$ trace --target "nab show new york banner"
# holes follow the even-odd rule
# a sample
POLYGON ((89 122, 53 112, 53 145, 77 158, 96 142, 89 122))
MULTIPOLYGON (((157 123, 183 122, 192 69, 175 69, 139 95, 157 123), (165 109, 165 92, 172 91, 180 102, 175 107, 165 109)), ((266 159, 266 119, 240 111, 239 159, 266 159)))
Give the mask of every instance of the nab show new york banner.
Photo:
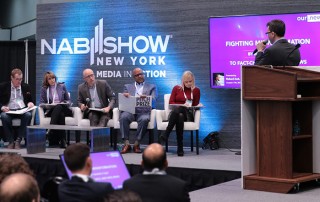
MULTIPOLYGON (((157 84, 158 94, 157 109, 163 109, 163 95, 171 92, 174 85, 181 84, 181 76, 184 71, 189 70, 195 74, 196 84, 201 90, 201 101, 206 107, 202 109, 201 124, 202 136, 213 130, 219 130, 219 119, 210 117, 218 110, 210 107, 212 101, 210 83, 208 44, 199 43, 199 30, 195 29, 196 23, 185 20, 185 13, 178 10, 183 7, 183 2, 141 1, 125 1, 109 0, 107 1, 81 2, 75 3, 47 4, 38 5, 37 10, 37 94, 37 103, 39 102, 40 88, 44 74, 48 71, 53 71, 60 82, 64 82, 71 94, 71 98, 75 107, 77 96, 77 86, 83 82, 82 71, 87 68, 92 68, 97 79, 107 80, 116 94, 123 92, 124 84, 134 82, 131 72, 137 66, 144 70, 146 82, 157 84), (171 7, 163 5, 171 2, 171 7)), ((203 18, 204 28, 207 32, 207 19, 203 18)), ((208 33, 201 33, 208 41, 208 33)))

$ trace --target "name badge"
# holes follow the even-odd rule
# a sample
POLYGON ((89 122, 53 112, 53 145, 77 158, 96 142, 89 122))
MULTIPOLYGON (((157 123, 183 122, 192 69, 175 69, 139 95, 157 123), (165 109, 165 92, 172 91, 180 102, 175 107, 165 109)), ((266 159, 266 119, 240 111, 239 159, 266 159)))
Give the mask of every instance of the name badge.
POLYGON ((22 102, 24 101, 20 99, 16 99, 16 101, 20 108, 24 108, 25 106, 24 102, 22 102))
POLYGON ((192 105, 192 100, 186 100, 186 104, 185 102, 186 106, 191 107, 192 105))

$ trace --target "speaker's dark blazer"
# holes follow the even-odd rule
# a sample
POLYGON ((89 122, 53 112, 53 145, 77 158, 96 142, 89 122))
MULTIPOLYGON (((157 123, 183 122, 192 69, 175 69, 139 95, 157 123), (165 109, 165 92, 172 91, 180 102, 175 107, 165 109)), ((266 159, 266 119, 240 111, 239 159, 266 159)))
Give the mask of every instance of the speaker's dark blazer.
POLYGON ((167 175, 148 175, 138 174, 124 182, 123 187, 124 189, 128 189, 137 193, 142 198, 143 202, 189 202, 190 200, 189 194, 187 188, 186 182, 180 179, 173 176, 167 175))
POLYGON ((295 45, 291 44, 285 39, 280 39, 270 47, 265 49, 264 52, 258 52, 255 58, 255 65, 263 65, 284 66, 298 66, 300 62, 300 53, 299 49, 293 50, 295 49, 295 45))
POLYGON ((74 176, 69 180, 67 180, 63 182, 59 185, 58 190, 59 200, 62 202, 96 202, 103 201, 103 198, 114 190, 111 184, 109 183, 94 182, 88 181, 90 182, 85 182, 80 178, 76 176, 74 176))
MULTIPOLYGON (((0 84, 0 108, 5 105, 5 106, 9 103, 11 94, 11 82, 5 82, 0 84)), ((21 87, 22 93, 26 107, 29 102, 33 102, 33 98, 32 97, 30 87, 28 84, 22 83, 21 82, 21 87)))

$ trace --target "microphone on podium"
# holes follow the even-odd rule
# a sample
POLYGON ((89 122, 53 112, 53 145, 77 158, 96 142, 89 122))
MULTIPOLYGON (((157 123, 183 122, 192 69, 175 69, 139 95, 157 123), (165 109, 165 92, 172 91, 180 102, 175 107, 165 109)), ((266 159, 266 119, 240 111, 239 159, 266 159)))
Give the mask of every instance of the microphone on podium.
MULTIPOLYGON (((265 40, 262 42, 265 46, 268 42, 268 40, 265 40)), ((257 52, 259 51, 256 49, 253 51, 253 55, 257 52)))

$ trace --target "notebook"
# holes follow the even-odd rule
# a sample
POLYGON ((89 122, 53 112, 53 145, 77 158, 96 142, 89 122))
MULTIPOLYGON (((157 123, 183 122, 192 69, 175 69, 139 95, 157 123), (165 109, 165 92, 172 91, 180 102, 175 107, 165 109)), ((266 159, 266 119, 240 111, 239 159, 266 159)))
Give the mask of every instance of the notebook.
MULTIPOLYGON (((96 182, 107 182, 111 183, 114 189, 121 189, 124 181, 130 178, 130 175, 128 171, 124 161, 119 151, 107 151, 103 152, 95 152, 90 154, 91 160, 92 158, 93 166, 91 176, 96 182)), ((64 159, 64 157, 62 153, 61 155, 59 155, 65 169, 69 178, 69 180, 72 176, 72 172, 68 169, 64 159)))

